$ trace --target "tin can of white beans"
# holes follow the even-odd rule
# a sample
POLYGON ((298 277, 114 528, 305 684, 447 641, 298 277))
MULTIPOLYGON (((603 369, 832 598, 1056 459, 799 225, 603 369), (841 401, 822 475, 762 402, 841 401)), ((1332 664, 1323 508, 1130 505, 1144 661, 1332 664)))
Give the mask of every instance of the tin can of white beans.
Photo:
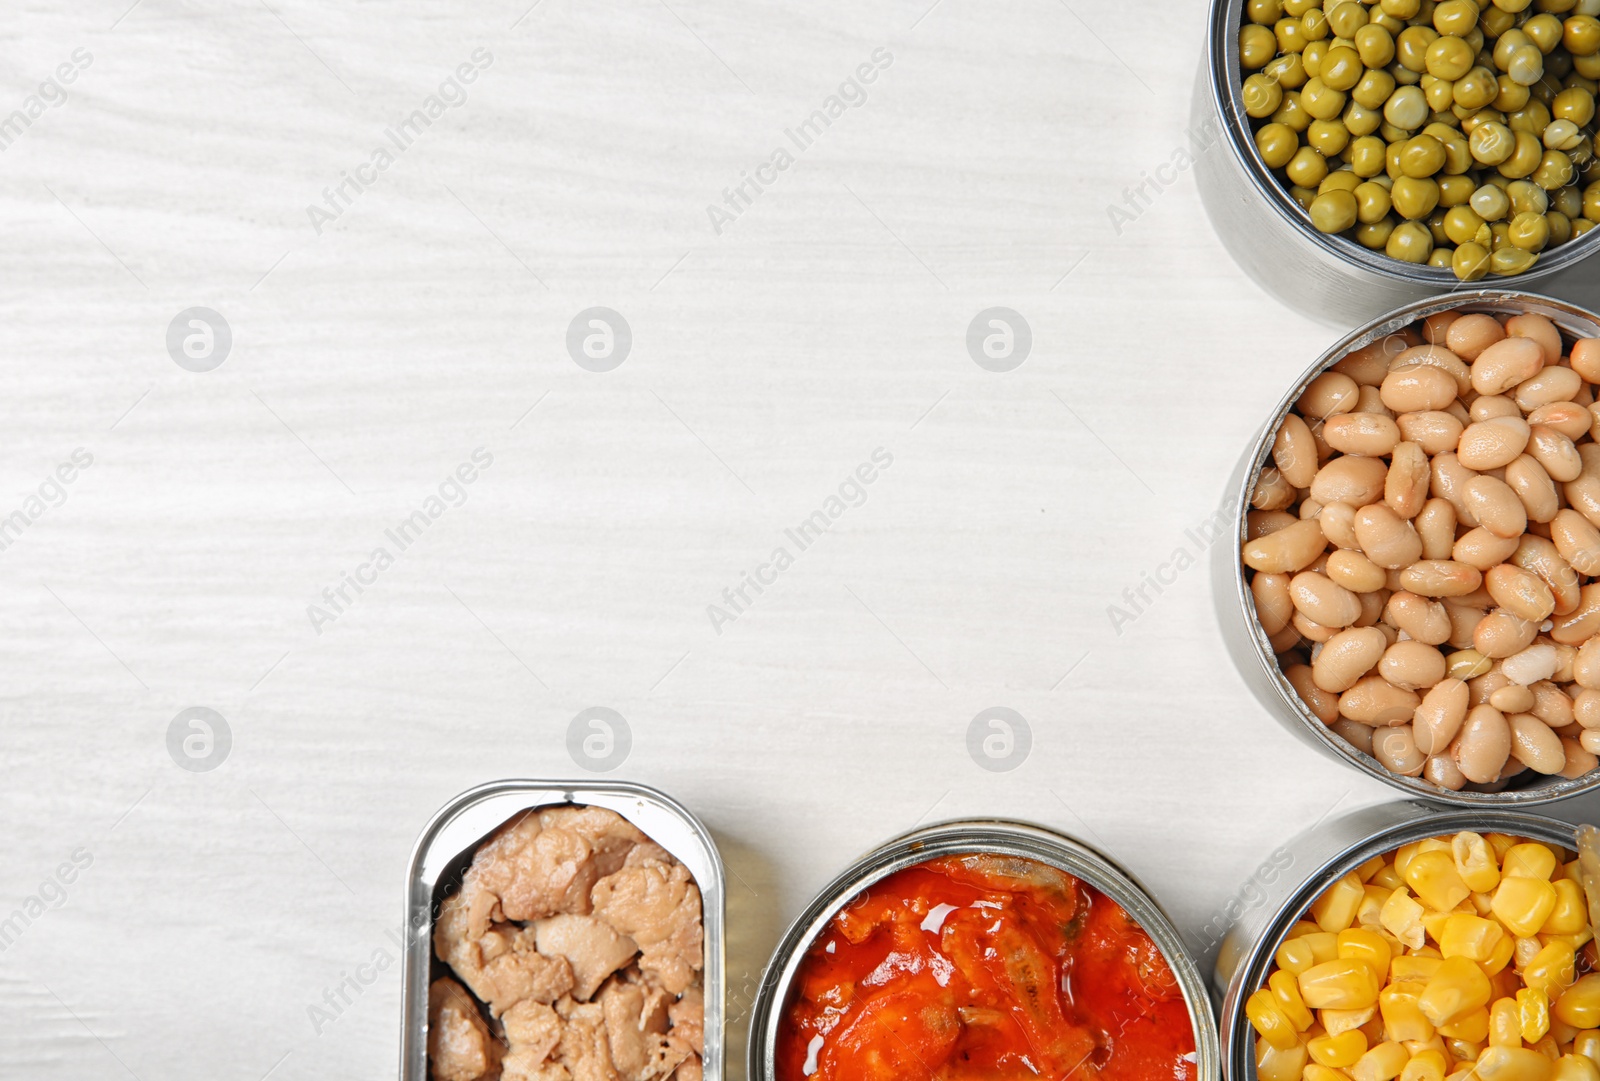
POLYGON ((1600 316, 1562 301, 1533 294, 1496 289, 1476 289, 1406 305, 1347 335, 1310 365, 1279 401, 1251 448, 1241 460, 1230 483, 1227 511, 1231 515, 1233 544, 1214 545, 1213 577, 1222 637, 1242 677, 1263 706, 1290 731, 1319 750, 1409 795, 1470 807, 1530 806, 1562 799, 1600 786, 1600 768, 1576 779, 1540 775, 1527 769, 1500 791, 1449 791, 1421 779, 1397 775, 1366 753, 1343 740, 1311 712, 1285 676, 1260 621, 1241 553, 1258 477, 1271 462, 1273 442, 1288 413, 1310 383, 1352 351, 1386 339, 1429 315, 1452 310, 1464 313, 1514 314, 1531 313, 1547 316, 1569 339, 1600 337, 1600 316))
POLYGON ((703 939, 701 982, 704 1005, 703 1081, 725 1081, 725 872, 717 846, 702 822, 674 799, 648 786, 624 782, 504 780, 466 791, 438 812, 423 830, 413 850, 406 882, 401 1081, 428 1081, 429 986, 435 978, 449 974, 448 967, 433 954, 433 925, 442 902, 457 889, 479 846, 502 827, 534 810, 565 806, 605 808, 626 819, 685 866, 701 894, 703 939))
MULTIPOLYGON (((1212 0, 1206 50, 1193 104, 1194 130, 1213 136, 1196 160, 1195 171, 1202 198, 1219 237, 1240 267, 1264 289, 1290 307, 1325 322, 1341 326, 1370 319, 1383 311, 1462 287, 1451 269, 1404 263, 1340 235, 1322 234, 1262 159, 1243 102, 1239 43, 1245 0, 1212 0)), ((1580 303, 1600 305, 1600 272, 1578 266, 1600 247, 1599 229, 1542 253, 1532 270, 1500 282, 1527 286, 1580 303)))
POLYGON ((1212 977, 1221 1002, 1221 1035, 1224 1066, 1230 1081, 1256 1081, 1255 1034, 1243 1008, 1250 994, 1264 986, 1273 968, 1275 954, 1295 924, 1334 882, 1374 857, 1388 854, 1403 845, 1464 831, 1507 834, 1572 850, 1576 847, 1575 828, 1571 824, 1525 813, 1495 810, 1444 810, 1409 801, 1364 809, 1315 826, 1276 852, 1273 865, 1283 870, 1269 882, 1252 879, 1254 902, 1240 915, 1224 939, 1212 977))
POLYGON ((1090 885, 1118 905, 1147 933, 1170 967, 1183 995, 1194 1030, 1196 1081, 1222 1081, 1216 1024, 1204 977, 1173 922, 1132 874, 1099 852, 1071 838, 1034 825, 1000 820, 965 820, 923 827, 887 842, 850 865, 814 898, 787 929, 766 969, 753 1006, 748 1049, 747 1081, 776 1081, 778 1044, 783 1019, 797 996, 796 978, 809 949, 839 913, 870 887, 897 872, 941 857, 979 854, 1016 857, 1052 866, 1090 885))

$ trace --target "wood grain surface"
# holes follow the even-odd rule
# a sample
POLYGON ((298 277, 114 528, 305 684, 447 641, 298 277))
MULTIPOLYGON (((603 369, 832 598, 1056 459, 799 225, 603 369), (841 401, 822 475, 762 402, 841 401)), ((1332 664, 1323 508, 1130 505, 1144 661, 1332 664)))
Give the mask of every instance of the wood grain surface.
POLYGON ((756 979, 786 921, 850 858, 914 824, 971 814, 1022 817, 1078 834, 1133 868, 1187 932, 1204 927, 1276 845, 1322 816, 1386 798, 1387 790, 1301 747, 1248 695, 1218 641, 1207 555, 1191 534, 1223 505, 1227 476, 1288 381, 1339 334, 1265 297, 1224 255, 1186 169, 1121 223, 1109 210, 1183 150, 1205 16, 1198 2, 1130 7, 1107 0, 540 0, 334 0, 13 0, 0 15, 0 112, 37 110, 0 151, 5 401, 0 437, 0 519, 23 514, 0 554, 4 680, 0 913, 38 913, 0 954, 0 1074, 20 1077, 297 1079, 394 1076, 400 1025, 397 965, 320 1024, 310 1008, 391 944, 410 846, 429 815, 461 790, 492 778, 584 776, 568 749, 568 723, 594 705, 626 717, 632 750, 612 775, 663 787, 706 819, 729 865, 732 1076, 756 979), (1033 346, 1016 371, 986 371, 968 355, 968 325, 992 306, 1022 314, 1033 346), (991 706, 1018 710, 1032 734, 1025 763, 994 773, 968 755, 969 724, 991 706), (621 313, 632 347, 615 371, 586 371, 568 354, 568 325, 594 306, 621 313), (191 706, 225 717, 232 745, 217 769, 192 773, 168 751, 169 727, 191 706), (232 344, 220 368, 188 371, 168 352, 169 325, 195 306, 220 314, 232 344), (1109 611, 1182 548, 1194 562, 1126 622, 1109 611), (802 551, 784 533, 821 509, 830 528, 802 551), (387 533, 420 509, 427 524, 403 549, 387 533), (772 580, 730 608, 748 573, 772 580), (842 102, 797 143, 785 133, 842 102))

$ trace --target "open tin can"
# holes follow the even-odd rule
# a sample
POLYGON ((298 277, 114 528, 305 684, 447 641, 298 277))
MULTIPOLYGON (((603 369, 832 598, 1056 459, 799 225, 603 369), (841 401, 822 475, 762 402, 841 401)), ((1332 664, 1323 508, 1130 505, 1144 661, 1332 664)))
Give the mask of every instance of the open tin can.
MULTIPOLYGON (((1196 158, 1196 176, 1202 199, 1220 239, 1241 268, 1265 290, 1298 311, 1326 322, 1345 324, 1369 319, 1387 309, 1462 287, 1451 269, 1406 263, 1368 249, 1346 236, 1321 234, 1261 156, 1243 100, 1239 40, 1246 0, 1212 0, 1205 55, 1193 104, 1193 130, 1206 133, 1208 147, 1196 158)), ((1600 229, 1543 252, 1535 266, 1519 276, 1493 279, 1508 285, 1530 285, 1537 280, 1540 290, 1581 300, 1597 300, 1597 274, 1578 265, 1600 248, 1600 229)))
POLYGON ((1373 857, 1387 854, 1405 844, 1464 831, 1508 834, 1573 850, 1577 846, 1574 825, 1520 812, 1487 809, 1445 810, 1412 801, 1363 809, 1319 825, 1283 846, 1288 858, 1276 857, 1287 873, 1252 882, 1258 894, 1225 936, 1214 972, 1215 986, 1222 997, 1221 1020, 1224 1064, 1230 1081, 1255 1081, 1255 1033, 1244 1011, 1247 998, 1266 983, 1277 951, 1290 930, 1329 886, 1373 857))
POLYGON ((1197 1081, 1221 1081, 1218 1035, 1205 983, 1196 963, 1187 952, 1177 928, 1133 875, 1100 853, 1071 838, 1037 826, 1003 820, 968 820, 948 822, 911 831, 866 854, 829 883, 788 928, 768 965, 753 1007, 748 1052, 748 1081, 776 1081, 778 1033, 795 992, 795 979, 812 943, 826 930, 833 918, 867 888, 897 872, 943 856, 986 854, 1019 857, 1052 866, 1090 885, 1118 905, 1147 933, 1168 963, 1180 987, 1193 1026, 1197 1081))
POLYGON ((434 955, 432 940, 434 920, 444 899, 458 887, 479 846, 503 826, 527 812, 565 804, 609 809, 636 826, 687 868, 701 894, 703 938, 704 1081, 723 1081, 725 1041, 725 872, 715 843, 706 827, 681 804, 651 787, 623 782, 505 780, 470 789, 439 811, 425 827, 415 845, 406 878, 406 944, 403 968, 401 1081, 428 1081, 428 994, 431 981, 450 972, 434 955))
POLYGON ((1214 593, 1223 640, 1242 678, 1267 710, 1296 736, 1325 753, 1406 794, 1465 806, 1485 807, 1511 805, 1529 806, 1562 799, 1600 786, 1600 769, 1574 779, 1540 775, 1529 770, 1499 791, 1446 790, 1419 778, 1396 775, 1371 756, 1342 739, 1310 711, 1280 668, 1271 643, 1260 622, 1241 551, 1248 529, 1248 517, 1260 470, 1271 464, 1274 439, 1292 407, 1313 380, 1354 350, 1385 341, 1419 320, 1446 310, 1497 315, 1531 313, 1547 316, 1568 339, 1600 337, 1600 316, 1560 300, 1515 290, 1473 289, 1409 304, 1355 330, 1317 358, 1285 392, 1232 475, 1224 508, 1232 543, 1213 546, 1214 593))

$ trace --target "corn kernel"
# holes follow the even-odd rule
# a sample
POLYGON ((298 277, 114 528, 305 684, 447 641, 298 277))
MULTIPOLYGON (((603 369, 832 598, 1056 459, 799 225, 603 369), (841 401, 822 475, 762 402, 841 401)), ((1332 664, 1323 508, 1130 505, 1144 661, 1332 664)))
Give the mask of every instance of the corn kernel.
POLYGON ((1600 1029, 1587 1029, 1577 1032, 1572 1041, 1573 1053, 1586 1058, 1600 1067, 1600 1029))
POLYGON ((1375 932, 1361 928, 1351 928, 1339 933, 1337 937, 1338 958, 1363 961, 1371 968, 1380 987, 1388 970, 1391 958, 1391 951, 1387 942, 1375 932))
POLYGON ((1286 940, 1299 938, 1309 934, 1320 933, 1321 929, 1313 922, 1306 920, 1298 920, 1285 936, 1286 940))
POLYGON ((1501 876, 1500 868, 1488 844, 1481 835, 1471 832, 1460 832, 1452 840, 1452 852, 1458 872, 1462 879, 1473 892, 1490 892, 1497 886, 1501 876))
POLYGON ((1553 1063, 1544 1056, 1535 1051, 1523 1048, 1489 1047, 1482 1052, 1477 1061, 1477 1076, 1484 1081, 1548 1081, 1553 1071, 1553 1063))
POLYGON ((1321 964, 1337 958, 1337 935, 1333 933, 1319 931, 1303 936, 1303 940, 1311 948, 1315 964, 1321 964))
POLYGON ((1380 924, 1411 948, 1420 948, 1425 943, 1425 930, 1421 921, 1426 909, 1414 899, 1407 888, 1403 887, 1394 890, 1386 900, 1380 913, 1380 924))
POLYGON ((1376 1015, 1359 1029, 1366 1038, 1369 1048, 1387 1042, 1382 1018, 1376 1015))
POLYGON ((1446 1081, 1477 1081, 1475 1060, 1457 1062, 1453 1071, 1447 1075, 1446 1081))
POLYGON ((1324 932, 1339 932, 1351 926, 1364 895, 1364 885, 1356 874, 1351 873, 1343 876, 1322 894, 1312 905, 1311 912, 1316 923, 1324 932))
POLYGON ((1430 908, 1437 912, 1450 912, 1472 893, 1456 870, 1453 856, 1447 851, 1420 851, 1410 862, 1403 873, 1406 881, 1418 897, 1430 908))
POLYGON ((1298 1042, 1290 1049, 1278 1049, 1263 1037, 1256 1042, 1257 1081, 1300 1081, 1302 1072, 1309 1059, 1305 1044, 1298 1042))
MULTIPOLYGON (((1572 985, 1576 978, 1576 951, 1570 943, 1562 941, 1554 941, 1542 947, 1523 967, 1522 978, 1528 987, 1541 991, 1549 1000, 1554 1001, 1564 990, 1572 985)), ((1580 1028, 1591 1026, 1576 1025, 1580 1028)))
POLYGON ((1302 1081, 1349 1081, 1348 1076, 1342 1071, 1327 1067, 1315 1062, 1311 1062, 1304 1069, 1302 1073, 1302 1081))
POLYGON ((1392 982, 1379 993, 1379 1008, 1384 1019, 1386 1037, 1390 1041, 1406 1042, 1411 1041, 1426 1041, 1435 1035, 1434 1025, 1421 1012, 1419 1001, 1424 985, 1421 981, 1392 982))
POLYGON ((1483 917, 1489 917, 1492 913, 1492 893, 1485 893, 1475 892, 1469 895, 1468 903, 1476 914, 1483 917))
POLYGON ((1551 1081, 1600 1081, 1600 1068, 1586 1057, 1575 1054, 1566 1054, 1557 1059, 1551 1081))
POLYGON ((1310 945, 1301 940, 1293 939, 1283 943, 1275 953, 1274 960, 1278 969, 1297 975, 1313 966, 1315 962, 1310 945))
POLYGON ((1378 1012, 1376 1006, 1359 1009, 1323 1009, 1318 1011, 1318 1021, 1327 1035, 1338 1035, 1348 1031, 1365 1028, 1374 1018, 1378 1012))
POLYGON ((1515 965, 1519 970, 1527 966, 1544 946, 1538 937, 1515 937, 1515 952, 1514 957, 1515 965))
POLYGON ((1508 930, 1519 937, 1526 937, 1536 934, 1554 909, 1558 898, 1555 888, 1549 880, 1520 875, 1507 875, 1495 892, 1492 912, 1508 930))
POLYGON ((1258 1034, 1279 1050, 1288 1050, 1299 1042, 1299 1035, 1294 1026, 1278 1007, 1271 991, 1264 989, 1252 994, 1246 1002, 1246 1015, 1258 1034))
POLYGON ((1324 1035, 1310 1039, 1306 1045, 1311 1058, 1321 1065, 1333 1068, 1346 1068, 1354 1065, 1367 1052, 1368 1042, 1361 1030, 1352 1030, 1336 1036, 1324 1035))
POLYGON ((1521 843, 1521 839, 1509 835, 1497 833, 1491 833, 1484 836, 1489 844, 1497 862, 1503 863, 1506 853, 1512 848, 1521 843))
POLYGON ((1490 1030, 1490 1011, 1486 1008, 1479 1008, 1452 1022, 1438 1027, 1437 1032, 1445 1038, 1467 1040, 1477 1043, 1487 1043, 1490 1030))
MULTIPOLYGON (((1377 1004, 1378 980, 1370 966, 1361 961, 1350 959, 1337 959, 1317 965, 1297 977, 1303 1001, 1313 1009, 1360 1009, 1377 1004)), ((1486 979, 1474 968, 1480 979, 1486 979)))
POLYGON ((1414 954, 1395 957, 1391 962, 1389 976, 1391 981, 1410 981, 1415 980, 1425 982, 1433 976, 1442 963, 1442 959, 1434 956, 1414 954))
POLYGON ((1377 930, 1381 928, 1381 914, 1383 906, 1393 891, 1368 884, 1363 887, 1363 899, 1358 907, 1355 922, 1357 926, 1368 929, 1377 930))
POLYGON ((1570 879, 1562 878, 1552 883, 1557 895, 1556 905, 1539 930, 1541 934, 1575 935, 1583 931, 1588 923, 1587 901, 1580 886, 1570 879))
POLYGON ((1581 950, 1593 940, 1593 930, 1586 926, 1583 930, 1575 934, 1549 934, 1541 933, 1536 936, 1541 945, 1546 945, 1558 941, 1563 942, 1572 947, 1575 952, 1581 950))
POLYGON ((1494 1001, 1490 1009, 1490 1027, 1488 1035, 1488 1041, 1491 1046, 1522 1047, 1522 1034, 1520 1014, 1516 1000, 1508 997, 1503 997, 1494 1001))
POLYGON ((1546 1035, 1531 1045, 1532 1049, 1543 1055, 1553 1063, 1561 1057, 1562 1052, 1553 1037, 1546 1035))
POLYGON ((1295 974, 1283 971, 1273 973, 1269 978, 1268 984, 1279 1009, 1297 1030, 1301 1033, 1310 1028, 1314 1020, 1313 1016, 1300 995, 1295 974))
POLYGON ((1386 864, 1373 878, 1369 884, 1390 890, 1404 887, 1404 880, 1392 864, 1386 864))
POLYGON ((1515 941, 1510 935, 1503 935, 1492 950, 1489 958, 1479 963, 1480 968, 1488 975, 1493 977, 1503 972, 1508 972, 1508 978, 1515 979, 1515 971, 1508 971, 1507 967, 1513 956, 1515 947, 1515 941))
POLYGON ((1555 853, 1546 845, 1534 843, 1523 843, 1510 849, 1502 861, 1502 876, 1507 877, 1529 877, 1548 881, 1552 876, 1558 863, 1555 853))
POLYGON ((1364 1053, 1348 1071, 1353 1081, 1392 1081, 1402 1073, 1410 1058, 1404 1047, 1395 1042, 1385 1042, 1372 1047, 1364 1053))
POLYGON ((1364 883, 1370 882, 1387 861, 1380 855, 1372 858, 1360 865, 1355 872, 1360 880, 1364 883))
POLYGON ((1537 1042, 1550 1031, 1550 1020, 1549 1001, 1543 993, 1532 989, 1525 988, 1518 992, 1516 998, 1522 1039, 1530 1044, 1537 1042))
POLYGON ((1572 1052, 1572 1045, 1574 1038, 1579 1034, 1580 1030, 1552 1017, 1550 1021, 1549 1033, 1562 1048, 1564 1053, 1572 1052))
POLYGON ((1499 942, 1506 937, 1500 923, 1475 916, 1454 912, 1444 921, 1438 941, 1441 954, 1446 958, 1463 957, 1476 962, 1488 961, 1499 942))
POLYGON ((1393 855, 1392 865, 1397 873, 1404 879, 1408 867, 1411 861, 1421 850, 1421 842, 1413 842, 1400 846, 1393 855))
POLYGON ((1567 878, 1581 885, 1582 881, 1580 864, 1578 860, 1572 860, 1562 865, 1555 878, 1567 878))
POLYGON ((1600 1025, 1600 974, 1589 974, 1580 978, 1552 1002, 1551 1013, 1567 1024, 1580 1028, 1591 1028, 1600 1025))
POLYGON ((1427 1050, 1413 1055, 1405 1065, 1400 1075, 1401 1081, 1444 1081, 1447 1067, 1446 1055, 1436 1050, 1427 1050))
MULTIPOLYGON (((1472 962, 1463 958, 1449 958, 1442 961, 1439 968, 1427 982, 1418 1002, 1423 1012, 1436 1027, 1443 1027, 1489 1005, 1491 988, 1488 977, 1472 962)), ((1425 854, 1418 857, 1418 861, 1428 858, 1425 854)))
POLYGON ((1452 1058, 1462 1062, 1475 1063, 1484 1049, 1483 1045, 1469 1041, 1452 1039, 1446 1041, 1446 1047, 1452 1058))

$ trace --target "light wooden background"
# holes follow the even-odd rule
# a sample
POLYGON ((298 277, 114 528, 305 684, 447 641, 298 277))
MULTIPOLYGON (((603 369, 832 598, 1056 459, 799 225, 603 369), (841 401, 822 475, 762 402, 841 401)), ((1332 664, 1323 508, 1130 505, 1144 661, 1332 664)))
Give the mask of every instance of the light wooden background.
POLYGON ((1073 832, 1124 860, 1189 931, 1206 924, 1275 845, 1325 814, 1385 798, 1385 790, 1303 750, 1248 697, 1217 641, 1208 569, 1192 568, 1119 635, 1106 611, 1222 503, 1226 476, 1285 383, 1337 334, 1271 301, 1234 269, 1210 230, 1187 172, 1119 237, 1106 208, 1183 146, 1205 14, 1198 3, 1128 6, 1104 0, 541 1, 91 0, 13 0, 0 15, 2 115, 81 47, 93 62, 0 157, 5 395, 0 436, 0 517, 16 509, 79 446, 94 463, 0 558, 4 644, 0 917, 23 903, 80 847, 94 862, 0 958, 0 1073, 41 1078, 302 1078, 392 1076, 400 1031, 397 967, 317 1033, 307 1007, 390 942, 410 846, 427 816, 461 790, 492 778, 577 776, 564 733, 580 709, 609 705, 629 720, 634 748, 615 775, 664 787, 705 817, 730 866, 732 1012, 738 1017, 780 928, 845 861, 912 824, 974 813, 1020 816, 1073 832), (880 446, 895 460, 853 509, 738 621, 715 634, 705 611, 880 446), (320 237, 305 212, 478 47, 494 56, 462 107, 449 110, 320 237), (720 237, 705 211, 880 46, 894 61, 853 107, 720 237), (480 446, 494 464, 349 610, 317 634, 306 610, 480 446), (1032 756, 1014 773, 986 773, 966 753, 968 721, 992 705, 1020 710, 1033 728, 1032 756), (1025 314, 1034 353, 1011 374, 984 372, 966 355, 966 324, 995 304, 1025 314), (222 312, 235 338, 227 363, 204 375, 180 369, 164 346, 169 321, 197 304, 222 312), (595 304, 624 313, 635 344, 618 371, 584 372, 565 353, 567 323, 595 304), (192 705, 225 715, 234 746, 214 772, 185 773, 166 751, 168 722, 192 705))

